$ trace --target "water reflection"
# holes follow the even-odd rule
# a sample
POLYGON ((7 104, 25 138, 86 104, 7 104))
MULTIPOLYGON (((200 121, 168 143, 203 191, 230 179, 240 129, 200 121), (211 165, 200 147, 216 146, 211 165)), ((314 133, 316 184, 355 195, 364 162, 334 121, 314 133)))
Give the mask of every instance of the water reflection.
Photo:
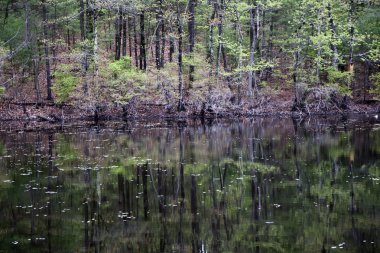
POLYGON ((60 132, 47 131, 29 132, 0 131, 0 205, 2 216, 0 224, 0 252, 266 252, 332 252, 339 249, 348 252, 379 252, 380 224, 380 134, 377 123, 366 120, 357 120, 340 123, 325 120, 301 121, 286 119, 256 119, 235 123, 218 123, 188 127, 132 128, 124 129, 99 128, 60 132))

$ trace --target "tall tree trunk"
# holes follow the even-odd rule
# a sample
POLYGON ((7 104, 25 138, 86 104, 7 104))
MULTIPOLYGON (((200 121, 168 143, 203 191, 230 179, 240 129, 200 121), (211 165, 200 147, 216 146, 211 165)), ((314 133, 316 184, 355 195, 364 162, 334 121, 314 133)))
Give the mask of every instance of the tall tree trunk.
POLYGON ((86 38, 90 38, 93 31, 92 19, 91 14, 92 16, 91 4, 90 0, 86 0, 86 34, 86 38))
MULTIPOLYGON (((255 63, 255 51, 256 47, 255 22, 255 8, 251 7, 250 12, 250 50, 249 67, 253 67, 255 63)), ((254 93, 256 88, 256 75, 255 71, 251 70, 249 72, 248 89, 248 93, 251 97, 254 93)), ((255 5, 255 2, 249 2, 253 5, 255 5)))
POLYGON ((30 25, 29 4, 29 0, 25 0, 24 2, 25 14, 25 43, 29 49, 33 52, 33 60, 32 58, 33 66, 33 74, 34 86, 36 97, 36 104, 38 105, 41 101, 41 96, 40 91, 39 82, 38 78, 39 70, 37 55, 36 48, 35 44, 31 42, 30 25))
POLYGON ((208 49, 210 68, 210 76, 214 75, 213 74, 214 55, 213 48, 213 37, 214 22, 213 24, 216 14, 216 4, 214 1, 216 0, 211 0, 213 1, 210 1, 213 7, 213 11, 209 21, 209 42, 208 49))
POLYGON ((45 0, 42 0, 42 5, 43 25, 44 44, 45 60, 46 75, 47 85, 47 100, 53 100, 51 87, 52 85, 51 80, 51 76, 50 63, 49 56, 48 37, 48 16, 47 5, 45 0))
POLYGON ((70 28, 66 29, 66 38, 67 50, 70 50, 71 48, 71 42, 70 33, 70 29, 68 29, 70 28))
POLYGON ((146 60, 146 56, 145 37, 145 15, 145 11, 143 10, 140 14, 140 69, 145 71, 147 66, 146 60))
POLYGON ((217 9, 218 17, 218 46, 216 64, 216 74, 218 77, 220 70, 220 56, 222 56, 223 64, 223 68, 226 69, 227 67, 225 51, 222 38, 223 37, 224 21, 224 14, 225 6, 224 0, 221 0, 219 4, 218 5, 218 11, 217 9))
MULTIPOLYGON (((317 43, 317 62, 316 71, 317 85, 319 85, 321 84, 320 71, 321 67, 321 63, 322 43, 320 39, 319 39, 317 43)), ((318 10, 317 28, 318 36, 322 35, 321 34, 321 25, 322 27, 321 21, 322 23, 321 9, 318 10)))
POLYGON ((354 22, 353 18, 354 20, 353 14, 354 16, 354 0, 350 0, 349 20, 350 24, 350 48, 349 65, 349 70, 353 75, 353 49, 354 33, 355 31, 353 23, 354 22))
POLYGON ((161 36, 160 36, 162 21, 162 15, 161 11, 162 5, 162 0, 156 0, 157 4, 156 20, 155 37, 155 60, 156 68, 159 69, 160 69, 161 65, 161 51, 160 44, 161 36))
POLYGON ((273 18, 273 14, 271 14, 270 19, 269 31, 268 48, 268 54, 267 52, 268 58, 272 60, 273 58, 273 33, 274 27, 273 18))
MULTIPOLYGON (((189 42, 189 53, 190 61, 192 61, 194 57, 195 36, 195 12, 196 0, 189 0, 188 5, 189 17, 188 22, 189 42)), ((189 87, 190 89, 194 80, 194 74, 193 76, 194 70, 194 65, 191 63, 189 67, 189 87)))
MULTIPOLYGON (((98 14, 96 4, 96 0, 94 0, 93 17, 93 39, 94 41, 93 46, 93 50, 94 70, 94 87, 97 87, 98 85, 99 64, 98 47, 98 35, 97 22, 98 14)), ((97 97, 99 94, 95 94, 96 98, 96 100, 98 100, 97 97)))
POLYGON ((161 68, 164 68, 165 56, 166 39, 165 34, 165 26, 164 21, 162 18, 161 31, 161 35, 162 39, 161 37, 162 42, 161 47, 161 63, 160 61, 161 68))
POLYGON ((123 14, 122 17, 123 17, 122 34, 122 56, 126 56, 127 52, 127 19, 125 18, 125 14, 123 14))
POLYGON ((175 49, 175 44, 173 36, 170 36, 169 41, 169 62, 172 62, 173 60, 173 56, 175 49))
POLYGON ((87 13, 87 9, 90 7, 87 5, 85 10, 84 1, 85 0, 80 0, 80 14, 79 12, 80 22, 81 41, 82 45, 82 57, 81 61, 82 69, 83 87, 83 91, 87 94, 88 90, 87 80, 88 62, 88 58, 87 53, 88 55, 87 49, 86 34, 87 26, 85 23, 85 13, 87 13))
POLYGON ((33 60, 33 75, 34 85, 36 96, 36 103, 37 105, 41 103, 41 93, 39 83, 39 77, 38 79, 39 71, 39 67, 38 60, 36 56, 37 55, 34 55, 33 60))
MULTIPOLYGON (((297 48, 295 52, 294 53, 294 58, 293 73, 293 77, 294 97, 294 102, 292 110, 295 111, 299 109, 302 109, 302 98, 300 98, 300 93, 298 89, 298 68, 300 59, 300 55, 301 49, 300 50, 301 45, 296 45, 297 48)), ((302 27, 302 25, 300 25, 296 32, 296 36, 297 40, 300 38, 299 33, 302 27)))
POLYGON ((84 6, 84 0, 80 0, 79 5, 79 13, 80 25, 81 39, 82 43, 85 39, 85 29, 84 24, 85 26, 84 21, 84 11, 85 13, 84 6))
POLYGON ((182 55, 183 31, 180 10, 179 0, 176 0, 177 8, 177 16, 178 36, 178 70, 179 90, 179 94, 178 111, 184 111, 185 109, 183 101, 183 78, 182 74, 183 70, 182 55))
POLYGON ((132 28, 132 19, 129 15, 128 17, 128 45, 129 51, 129 55, 132 59, 132 36, 131 32, 132 28))
POLYGON ((119 60, 121 55, 121 42, 122 24, 122 20, 121 7, 119 7, 118 12, 118 16, 116 17, 115 24, 115 60, 119 60))
POLYGON ((337 69, 338 67, 338 54, 337 45, 335 44, 336 34, 336 27, 335 22, 332 15, 331 10, 331 5, 329 2, 328 7, 328 13, 330 21, 331 30, 332 36, 332 40, 331 47, 333 54, 333 58, 332 63, 334 68, 337 69))
POLYGON ((24 42, 27 47, 30 47, 30 42, 31 38, 30 31, 30 24, 29 7, 29 1, 27 0, 24 1, 25 15, 25 35, 24 42))
POLYGON ((265 32, 265 14, 264 8, 262 8, 262 12, 261 17, 262 15, 261 28, 262 26, 261 32, 261 46, 260 55, 261 59, 266 59, 266 52, 265 47, 266 49, 265 32))
POLYGON ((56 43, 57 27, 57 6, 55 2, 54 5, 54 18, 52 36, 52 45, 53 63, 53 69, 55 69, 57 56, 57 47, 56 43))
POLYGON ((138 47, 137 35, 136 26, 136 18, 134 14, 133 19, 133 27, 134 43, 134 50, 135 64, 136 68, 139 67, 138 49, 137 47, 138 47))
POLYGON ((237 103, 239 104, 241 100, 241 95, 242 77, 242 70, 243 52, 243 37, 240 20, 240 15, 237 9, 235 9, 236 21, 236 27, 238 34, 238 45, 239 49, 238 58, 238 66, 237 66, 239 73, 239 78, 238 83, 239 81, 238 88, 238 96, 237 103))

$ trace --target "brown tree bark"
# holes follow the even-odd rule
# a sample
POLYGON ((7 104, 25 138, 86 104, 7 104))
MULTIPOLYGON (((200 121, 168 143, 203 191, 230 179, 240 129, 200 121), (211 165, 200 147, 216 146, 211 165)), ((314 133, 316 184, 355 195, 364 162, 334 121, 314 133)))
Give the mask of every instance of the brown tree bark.
POLYGON ((140 14, 140 69, 145 71, 147 66, 146 58, 146 54, 145 37, 145 11, 143 10, 140 14))
POLYGON ((127 52, 127 18, 126 20, 124 13, 122 16, 122 56, 126 56, 127 52))
POLYGON ((45 0, 42 0, 42 6, 43 26, 44 45, 45 61, 46 78, 47 84, 47 100, 53 100, 51 87, 52 86, 51 77, 51 73, 49 55, 48 36, 48 15, 47 4, 45 0))
MULTIPOLYGON (((254 65, 255 61, 256 38, 256 36, 255 31, 256 33, 255 24, 255 8, 251 7, 249 13, 250 11, 250 52, 249 65, 252 67, 254 65)), ((252 96, 253 95, 256 88, 256 75, 255 71, 251 70, 250 70, 248 74, 248 95, 252 96)), ((250 5, 255 5, 255 1, 249 1, 250 5)))
MULTIPOLYGON (((188 22, 189 42, 189 52, 190 60, 193 60, 194 56, 195 36, 195 12, 196 0, 189 0, 188 4, 189 18, 188 22)), ((193 76, 194 70, 195 68, 193 64, 190 64, 189 69, 189 87, 190 89, 194 80, 194 74, 193 76)))
POLYGON ((157 7, 156 14, 156 19, 155 38, 155 60, 156 68, 159 69, 160 69, 161 65, 161 52, 160 43, 161 37, 160 35, 162 23, 162 0, 156 0, 157 7))
POLYGON ((133 27, 134 43, 134 48, 135 64, 136 68, 139 67, 138 49, 137 35, 136 26, 136 18, 137 17, 133 16, 133 27))
POLYGON ((178 108, 177 106, 178 111, 184 111, 185 109, 184 103, 183 100, 183 64, 182 60, 183 54, 182 56, 183 33, 183 29, 181 17, 179 0, 176 0, 177 8, 177 16, 178 36, 178 70, 179 90, 179 97, 178 108))

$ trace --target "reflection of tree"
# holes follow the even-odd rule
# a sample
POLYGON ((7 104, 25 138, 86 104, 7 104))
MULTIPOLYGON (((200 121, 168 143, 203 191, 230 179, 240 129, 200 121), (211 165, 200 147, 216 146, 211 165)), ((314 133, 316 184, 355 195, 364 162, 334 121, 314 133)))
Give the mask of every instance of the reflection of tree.
POLYGON ((133 252, 199 251, 203 249, 214 252, 242 251, 279 252, 306 252, 323 248, 327 249, 344 241, 355 251, 366 251, 366 245, 357 246, 360 240, 376 240, 378 223, 376 207, 371 209, 368 203, 380 203, 380 193, 375 180, 380 175, 378 163, 373 161, 380 158, 375 146, 378 138, 376 132, 369 133, 374 138, 363 138, 369 150, 373 150, 370 161, 352 146, 365 134, 354 131, 328 133, 326 129, 306 121, 293 124, 290 120, 277 127, 273 120, 256 119, 251 122, 174 129, 142 129, 127 133, 117 133, 110 131, 58 134, 27 134, 6 139, 5 150, 12 156, 1 161, 2 180, 7 180, 6 175, 15 182, 7 185, 1 181, 0 206, 5 215, 0 230, 5 231, 10 225, 15 231, 1 240, 10 242, 17 234, 21 247, 27 248, 29 238, 34 238, 30 252, 48 251, 50 242, 51 251, 77 252, 81 249, 91 252, 127 250, 133 252), (38 240, 43 234, 47 235, 45 240, 38 240))

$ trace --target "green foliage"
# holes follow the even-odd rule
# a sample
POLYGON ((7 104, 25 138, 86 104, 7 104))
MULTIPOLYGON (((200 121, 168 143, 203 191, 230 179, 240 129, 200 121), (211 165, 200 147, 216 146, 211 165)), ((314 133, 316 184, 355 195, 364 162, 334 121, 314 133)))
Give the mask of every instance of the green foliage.
POLYGON ((103 73, 102 74, 107 81, 108 87, 110 92, 110 96, 113 100, 113 102, 120 104, 128 104, 132 98, 141 95, 145 91, 146 83, 148 79, 146 73, 133 67, 132 64, 131 57, 126 56, 118 60, 113 62, 108 65, 108 71, 103 73), (111 80, 108 78, 111 77, 111 80))
POLYGON ((6 89, 4 88, 6 87, 0 86, 0 96, 4 95, 6 89))
POLYGON ((67 65, 63 64, 63 65, 59 66, 58 70, 54 72, 55 82, 52 88, 57 98, 57 103, 62 103, 67 102, 67 101, 72 93, 80 82, 80 78, 71 73, 71 65, 67 65))
POLYGON ((371 77, 372 82, 373 80, 373 87, 370 91, 370 93, 374 95, 375 97, 380 98, 380 73, 374 73, 371 77))
POLYGON ((119 60, 113 62, 109 64, 109 70, 111 71, 113 78, 117 78, 124 72, 128 70, 131 70, 131 65, 132 61, 130 57, 126 56, 124 57, 123 57, 119 60))
POLYGON ((269 61, 261 60, 262 61, 258 61, 253 65, 249 65, 245 66, 240 69, 236 69, 235 72, 243 72, 258 71, 263 70, 267 68, 272 68, 274 67, 274 63, 269 61))
POLYGON ((349 86, 349 85, 352 81, 353 76, 351 75, 353 74, 347 71, 341 71, 335 68, 331 67, 327 69, 329 85, 336 86, 340 94, 344 94, 347 95, 351 94, 351 90, 349 86))
POLYGON ((351 73, 347 71, 341 71, 333 67, 328 67, 327 72, 328 86, 335 88, 339 93, 339 94, 346 95, 351 95, 352 89, 351 91, 350 84, 351 83, 353 78, 352 73, 351 73))

